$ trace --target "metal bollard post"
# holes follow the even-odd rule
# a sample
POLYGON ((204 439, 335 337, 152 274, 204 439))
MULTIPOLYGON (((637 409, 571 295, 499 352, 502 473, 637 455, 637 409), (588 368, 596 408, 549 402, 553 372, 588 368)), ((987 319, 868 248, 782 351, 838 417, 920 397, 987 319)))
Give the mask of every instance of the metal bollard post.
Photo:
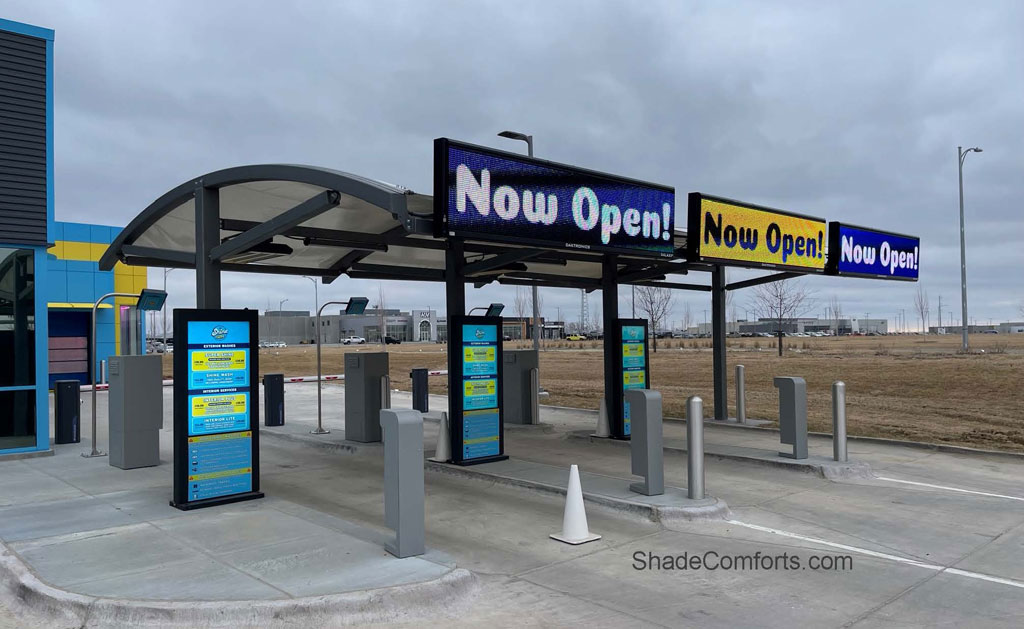
POLYGON ((107 377, 106 373, 107 361, 102 359, 100 362, 100 383, 107 384, 107 377))
POLYGON ((736 365, 735 372, 736 402, 736 410, 737 422, 741 424, 746 423, 745 394, 745 367, 742 365, 736 365))
POLYGON ((425 527, 423 437, 423 422, 421 413, 414 410, 393 410, 385 409, 380 411, 380 420, 384 438, 384 492, 386 525, 396 532, 395 542, 385 543, 385 549, 393 555, 400 558, 423 554, 425 550, 425 527))
POLYGON ((380 380, 381 394, 381 409, 391 409, 391 396, 390 379, 389 375, 383 375, 380 380))
POLYGON ((699 396, 692 396, 687 401, 686 413, 687 429, 688 498, 697 500, 704 499, 704 471, 703 402, 699 396))
POLYGON ((643 495, 651 496, 664 494, 663 429, 662 398, 660 392, 644 389, 634 389, 625 392, 625 401, 631 405, 631 470, 633 474, 644 477, 644 482, 630 484, 630 490, 643 495))
POLYGON ((833 446, 834 460, 840 462, 848 462, 846 430, 846 384, 842 381, 837 381, 832 384, 833 412, 833 446))
POLYGON ((530 370, 531 396, 531 409, 532 415, 530 423, 533 424, 540 424, 540 409, 539 398, 540 394, 539 373, 539 368, 534 368, 530 370))

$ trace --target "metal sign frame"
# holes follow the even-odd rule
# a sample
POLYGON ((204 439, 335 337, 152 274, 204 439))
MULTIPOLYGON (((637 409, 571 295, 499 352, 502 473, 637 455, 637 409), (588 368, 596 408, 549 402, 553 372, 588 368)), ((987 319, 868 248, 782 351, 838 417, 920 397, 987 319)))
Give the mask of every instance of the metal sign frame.
POLYGON ((831 276, 889 280, 908 282, 918 282, 919 277, 913 278, 890 275, 839 271, 839 265, 841 254, 841 228, 849 228, 879 234, 883 236, 893 236, 917 241, 920 250, 920 238, 916 236, 861 226, 839 221, 830 221, 828 234, 829 250, 825 270, 826 274, 831 276))
POLYGON ((731 266, 756 269, 773 269, 796 272, 804 274, 825 274, 825 263, 819 268, 778 263, 752 261, 706 256, 701 253, 701 235, 703 230, 702 199, 722 203, 756 211, 788 217, 820 222, 823 226, 822 243, 822 257, 827 263, 827 257, 824 253, 824 246, 829 242, 828 222, 822 218, 768 207, 718 196, 695 192, 688 194, 687 207, 687 224, 688 234, 686 248, 686 259, 691 262, 709 262, 724 266, 731 266))
POLYGON ((445 138, 437 138, 434 142, 434 210, 433 221, 435 237, 453 236, 468 240, 511 243, 535 246, 557 251, 563 249, 597 253, 613 253, 630 257, 672 259, 676 257, 674 249, 675 213, 675 191, 673 187, 591 170, 445 138), (673 194, 673 205, 671 213, 667 251, 645 250, 637 248, 606 245, 573 243, 562 240, 521 237, 481 230, 451 229, 448 222, 449 205, 448 192, 450 183, 449 172, 449 148, 455 148, 529 165, 570 172, 586 178, 599 179, 613 184, 639 186, 673 194))
MULTIPOLYGON (((173 497, 170 505, 182 510, 188 510, 260 498, 264 496, 260 489, 259 443, 259 389, 258 312, 253 310, 195 309, 174 309, 174 339, 180 340, 173 358, 174 466, 173 497), (189 475, 195 459, 190 460, 190 438, 200 435, 190 435, 189 381, 191 345, 188 330, 190 322, 245 322, 249 325, 248 346, 248 400, 247 404, 248 426, 241 430, 229 430, 206 433, 202 436, 234 435, 248 432, 250 440, 250 489, 246 491, 198 499, 190 499, 189 475)), ((242 389, 236 386, 224 386, 219 389, 242 389)))
MULTIPOLYGON (((611 399, 608 408, 611 438, 623 440, 630 439, 631 431, 626 423, 624 390, 623 340, 622 336, 624 327, 633 326, 643 328, 643 334, 642 340, 644 355, 644 389, 650 389, 649 321, 645 319, 620 319, 615 320, 613 328, 613 338, 615 359, 613 364, 616 385, 610 393, 611 399)), ((605 342, 609 340, 606 335, 605 342)))
POLYGON ((459 465, 471 465, 508 459, 504 452, 503 365, 502 317, 456 315, 449 318, 448 341, 449 351, 458 351, 459 359, 450 362, 453 368, 449 368, 449 394, 453 399, 450 431, 452 462, 459 465), (498 415, 498 454, 467 458, 464 451, 466 426, 464 412, 464 383, 466 378, 463 367, 464 348, 463 333, 464 326, 494 326, 496 333, 495 350, 496 408, 498 415))

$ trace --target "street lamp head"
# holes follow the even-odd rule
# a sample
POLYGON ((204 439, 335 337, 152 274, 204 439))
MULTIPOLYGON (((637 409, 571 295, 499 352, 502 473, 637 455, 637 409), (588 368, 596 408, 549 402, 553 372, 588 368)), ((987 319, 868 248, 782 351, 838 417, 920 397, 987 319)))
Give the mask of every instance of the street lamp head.
POLYGON ((980 148, 978 147, 974 147, 968 150, 976 152, 980 153, 984 151, 980 148))
POLYGON ((527 141, 529 136, 523 133, 506 130, 499 133, 498 136, 516 140, 527 141))

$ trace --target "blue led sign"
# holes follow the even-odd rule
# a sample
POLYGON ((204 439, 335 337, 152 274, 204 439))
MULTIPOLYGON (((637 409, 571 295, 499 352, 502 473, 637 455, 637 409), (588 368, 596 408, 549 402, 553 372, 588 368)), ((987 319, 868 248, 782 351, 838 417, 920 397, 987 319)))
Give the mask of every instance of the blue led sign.
POLYGON ((846 225, 834 221, 829 228, 830 244, 827 270, 830 274, 911 281, 916 281, 919 275, 920 238, 846 225))
POLYGON ((439 236, 445 234, 485 240, 531 243, 544 246, 674 258, 673 242, 675 197, 674 189, 453 141, 442 138, 435 141, 435 221, 439 236))

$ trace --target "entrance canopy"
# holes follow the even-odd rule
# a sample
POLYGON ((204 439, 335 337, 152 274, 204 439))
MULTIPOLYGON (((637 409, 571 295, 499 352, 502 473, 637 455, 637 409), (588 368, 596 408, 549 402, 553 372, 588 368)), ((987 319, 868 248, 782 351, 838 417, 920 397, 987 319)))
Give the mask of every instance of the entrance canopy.
MULTIPOLYGON (((186 182, 169 191, 141 212, 118 236, 100 260, 100 269, 111 269, 117 261, 132 265, 197 268, 197 242, 206 242, 207 257, 200 253, 199 266, 225 271, 321 276, 326 284, 343 274, 356 279, 445 280, 447 239, 434 237, 433 197, 387 183, 320 167, 293 165, 251 165, 213 172, 186 182)), ((465 241, 462 273, 466 282, 480 286, 490 283, 595 289, 601 288, 602 254, 534 247, 465 241)), ((666 282, 668 274, 684 274, 691 270, 712 270, 710 265, 686 263, 681 259, 686 246, 686 231, 676 230, 673 243, 680 259, 671 260, 618 256, 618 284, 649 284, 695 290, 711 290, 711 286, 666 282)))

